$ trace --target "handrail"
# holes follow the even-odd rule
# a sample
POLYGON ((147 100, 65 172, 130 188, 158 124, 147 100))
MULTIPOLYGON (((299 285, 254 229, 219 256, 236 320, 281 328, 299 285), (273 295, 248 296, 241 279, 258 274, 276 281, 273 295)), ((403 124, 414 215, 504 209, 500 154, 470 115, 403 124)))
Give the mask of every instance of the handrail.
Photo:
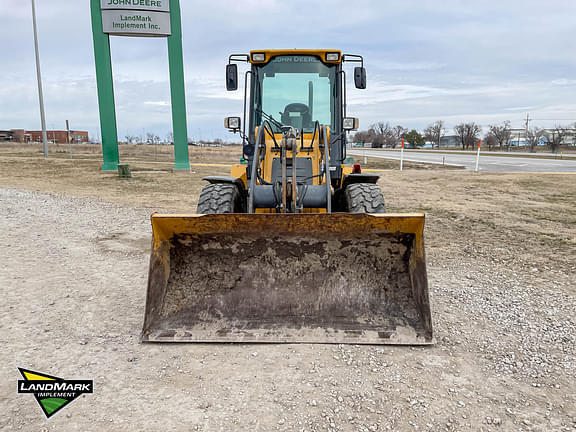
POLYGON ((324 153, 324 160, 326 179, 327 205, 326 209, 327 213, 331 213, 331 176, 329 163, 330 163, 329 151, 328 142, 328 129, 325 125, 323 129, 324 153))
POLYGON ((248 213, 254 213, 254 189, 256 184, 257 176, 257 170, 260 163, 260 144, 264 134, 264 126, 267 121, 264 121, 259 128, 255 146, 255 151, 254 156, 252 160, 252 168, 251 173, 250 184, 248 192, 248 213))

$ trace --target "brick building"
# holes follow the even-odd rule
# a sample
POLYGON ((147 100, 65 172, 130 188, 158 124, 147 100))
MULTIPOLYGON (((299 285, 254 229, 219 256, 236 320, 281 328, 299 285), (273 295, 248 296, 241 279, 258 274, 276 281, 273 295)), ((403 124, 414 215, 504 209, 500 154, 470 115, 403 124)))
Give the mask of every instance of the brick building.
MULTIPOLYGON (((67 137, 68 132, 64 130, 47 130, 47 141, 62 144, 68 142, 67 137)), ((70 131, 70 143, 81 143, 89 141, 88 136, 88 132, 84 131, 70 131)), ((33 142, 42 142, 42 131, 26 131, 25 135, 29 135, 29 140, 33 142)))
MULTIPOLYGON (((23 129, 12 129, 10 130, 0 131, 0 142, 42 142, 42 131, 27 131, 23 129)), ((68 132, 64 130, 47 130, 47 141, 59 144, 64 144, 68 142, 67 136, 68 132)), ((84 131, 75 131, 70 131, 70 142, 74 144, 88 142, 89 140, 88 132, 84 131)))

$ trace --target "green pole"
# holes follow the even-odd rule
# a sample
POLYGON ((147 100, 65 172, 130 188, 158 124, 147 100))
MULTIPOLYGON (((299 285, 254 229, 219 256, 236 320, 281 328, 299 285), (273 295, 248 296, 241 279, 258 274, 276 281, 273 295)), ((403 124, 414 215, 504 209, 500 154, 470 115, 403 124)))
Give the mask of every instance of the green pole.
POLYGON ((168 51, 170 75, 171 99, 174 142, 175 166, 175 170, 190 170, 188 147, 185 90, 183 61, 182 38, 182 33, 180 4, 179 0, 170 0, 170 4, 171 36, 168 37, 168 51))
POLYGON ((117 171, 119 160, 116 117, 115 108, 111 59, 109 35, 103 33, 102 16, 100 5, 100 0, 91 0, 91 10, 97 84, 102 142, 103 164, 101 168, 104 171, 117 171))

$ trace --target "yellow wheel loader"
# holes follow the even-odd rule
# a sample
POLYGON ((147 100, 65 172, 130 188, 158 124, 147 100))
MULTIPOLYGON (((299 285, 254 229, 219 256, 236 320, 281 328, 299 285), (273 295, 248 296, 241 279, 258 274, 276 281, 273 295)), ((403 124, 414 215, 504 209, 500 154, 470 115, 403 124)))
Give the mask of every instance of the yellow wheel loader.
POLYGON ((238 63, 249 64, 244 76, 244 116, 225 118, 225 127, 242 135, 244 163, 232 167, 230 176, 210 176, 201 194, 196 215, 152 215, 153 239, 145 317, 142 340, 146 342, 239 342, 391 344, 425 345, 434 343, 428 292, 423 238, 424 214, 387 214, 377 175, 362 173, 359 165, 349 164, 346 155, 346 132, 357 129, 359 120, 346 116, 346 75, 343 64, 355 61, 354 82, 357 89, 366 89, 366 75, 362 56, 343 54, 336 50, 260 50, 231 55, 226 70, 226 87, 230 92, 238 89, 238 63))

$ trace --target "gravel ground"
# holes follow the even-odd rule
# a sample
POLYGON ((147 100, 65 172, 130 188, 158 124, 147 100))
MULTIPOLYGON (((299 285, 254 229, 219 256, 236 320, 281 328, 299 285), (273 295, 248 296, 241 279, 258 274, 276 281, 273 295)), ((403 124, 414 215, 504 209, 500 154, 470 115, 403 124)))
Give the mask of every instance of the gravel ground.
POLYGON ((267 345, 139 344, 139 334, 143 319, 150 235, 149 216, 153 209, 130 207, 96 200, 0 188, 2 227, 0 231, 0 283, 3 300, 0 306, 2 361, 0 365, 0 430, 87 431, 91 430, 252 431, 576 431, 576 338, 575 263, 570 255, 557 260, 530 260, 528 251, 517 253, 518 245, 532 246, 517 230, 504 233, 497 239, 472 235, 471 225, 463 226, 456 218, 429 216, 428 269, 437 346, 425 348, 336 345, 267 345), (95 379, 95 394, 82 397, 46 422, 33 396, 16 394, 17 366, 66 378, 95 379))

